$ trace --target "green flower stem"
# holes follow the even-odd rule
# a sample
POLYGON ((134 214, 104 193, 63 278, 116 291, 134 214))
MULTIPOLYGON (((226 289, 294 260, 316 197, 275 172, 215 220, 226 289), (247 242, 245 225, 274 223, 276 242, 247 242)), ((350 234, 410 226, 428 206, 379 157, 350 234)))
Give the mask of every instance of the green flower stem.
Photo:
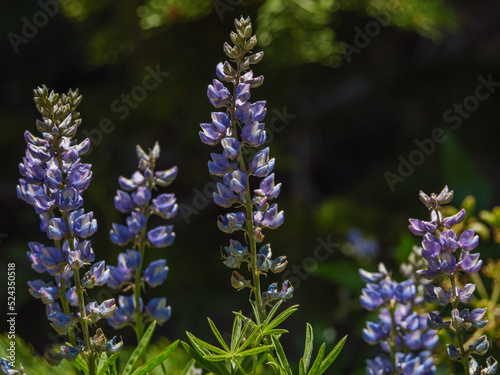
POLYGON ((136 333, 137 341, 139 343, 143 337, 144 329, 143 322, 142 313, 140 309, 140 302, 141 288, 142 284, 141 282, 143 263, 144 265, 144 255, 146 244, 147 226, 147 222, 148 218, 146 215, 146 223, 142 231, 139 246, 140 257, 141 256, 140 264, 136 272, 135 279, 134 287, 135 305, 135 324, 134 328, 136 333))
MULTIPOLYGON (((67 292, 65 280, 64 281, 61 277, 60 282, 61 285, 60 290, 60 295, 59 295, 64 314, 68 316, 69 316, 70 312, 70 308, 69 303, 66 297, 66 290, 67 292)), ((68 331, 68 335, 70 344, 74 347, 76 347, 76 340, 74 331, 73 327, 69 327, 68 331)), ((54 240, 55 244, 57 248, 61 251, 61 245, 59 240, 54 240)))
POLYGON ((79 272, 79 269, 74 269, 74 276, 76 288, 76 294, 78 298, 80 313, 80 323, 82 328, 86 350, 88 351, 87 356, 87 362, 89 370, 89 375, 95 375, 96 373, 95 360, 94 351, 90 343, 90 338, 88 322, 86 315, 85 308, 84 296, 83 294, 84 290, 81 284, 79 272))
MULTIPOLYGON (((147 202, 145 206, 143 214, 145 215, 146 221, 142 229, 138 247, 140 254, 141 260, 135 276, 134 290, 135 302, 135 324, 134 328, 136 333, 137 341, 139 343, 143 337, 144 331, 144 324, 142 314, 140 307, 140 300, 142 283, 141 281, 142 273, 144 262, 144 256, 145 250, 147 243, 147 226, 150 214, 149 213, 149 202, 147 202)), ((154 182, 152 179, 148 181, 148 188, 151 192, 154 187, 154 182)), ((151 170, 154 171, 155 165, 155 159, 151 157, 150 161, 151 163, 151 170)))
POLYGON ((394 317, 395 311, 395 306, 392 304, 392 300, 390 305, 389 310, 391 318, 391 329, 389 345, 391 353, 391 362, 393 370, 392 374, 395 375, 397 374, 396 359, 396 334, 395 315, 394 317))
MULTIPOLYGON (((95 361, 93 349, 90 344, 90 337, 87 317, 86 316, 84 294, 84 289, 81 284, 79 272, 79 268, 75 268, 73 271, 76 293, 78 300, 79 307, 80 313, 80 322, 84 338, 85 347, 88 352, 88 356, 87 359, 89 371, 89 375, 95 375, 95 361)), ((71 235, 69 221, 67 212, 61 211, 62 216, 65 222, 67 230, 66 236, 69 246, 71 252, 75 251, 74 246, 74 239, 71 235)))
MULTIPOLYGON (((455 330, 460 350, 462 357, 462 364, 465 370, 465 374, 467 375, 470 373, 468 360, 464 346, 464 341, 459 327, 455 330)), ((454 300, 453 298, 452 306, 455 310, 458 306, 459 302, 458 294, 457 296, 456 292, 455 276, 454 274, 450 276, 450 278, 451 286, 454 300)))

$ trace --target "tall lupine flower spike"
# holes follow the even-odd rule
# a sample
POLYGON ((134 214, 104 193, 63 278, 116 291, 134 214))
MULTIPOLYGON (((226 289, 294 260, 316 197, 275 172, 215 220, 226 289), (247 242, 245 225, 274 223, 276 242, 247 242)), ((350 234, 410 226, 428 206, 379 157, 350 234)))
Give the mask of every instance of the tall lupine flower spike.
POLYGON ((378 310, 379 316, 376 322, 367 322, 367 326, 363 331, 363 337, 366 342, 372 345, 379 344, 385 353, 372 360, 367 360, 367 375, 374 375, 413 374, 430 375, 435 374, 436 369, 431 351, 438 342, 437 331, 428 329, 427 324, 428 314, 419 314, 419 309, 424 301, 417 291, 416 282, 411 278, 399 283, 393 280, 391 275, 387 270, 384 264, 380 262, 378 271, 373 273, 360 269, 359 274, 366 284, 360 299, 362 307, 369 311, 378 310))
POLYGON ((36 126, 42 137, 35 136, 28 131, 25 132, 27 150, 19 169, 22 176, 17 187, 18 197, 33 206, 40 219, 40 228, 54 242, 54 246, 48 246, 35 242, 28 243, 30 250, 28 254, 35 272, 51 274, 53 281, 47 282, 36 280, 28 283, 32 296, 41 299, 46 305, 47 317, 54 329, 61 335, 68 335, 70 345, 60 347, 62 352, 48 351, 45 357, 54 365, 64 358, 71 361, 80 353, 87 361, 90 374, 95 374, 96 348, 91 344, 89 326, 102 318, 111 316, 116 308, 113 299, 105 301, 99 306, 95 301, 86 305, 84 300, 85 290, 104 285, 108 280, 109 272, 105 270, 104 262, 95 263, 84 273, 84 269, 95 261, 95 256, 89 239, 98 228, 92 212, 86 213, 83 208, 83 192, 87 189, 92 178, 91 165, 82 163, 80 157, 89 150, 90 142, 87 138, 79 144, 75 138, 81 119, 76 109, 81 100, 77 90, 60 95, 50 91, 45 86, 34 90, 36 107, 42 116, 42 120, 37 120, 36 126), (84 340, 82 345, 77 345, 75 330, 76 324, 80 325, 84 340), (77 307, 76 312, 71 312, 71 306, 77 307))
POLYGON ((412 233, 418 236, 423 236, 421 256, 427 261, 427 266, 423 269, 418 270, 417 273, 429 280, 429 284, 425 285, 426 292, 425 297, 428 302, 437 303, 442 309, 451 304, 451 317, 448 321, 444 319, 437 313, 431 312, 428 321, 428 326, 434 329, 448 328, 455 333, 458 345, 447 344, 447 352, 449 359, 463 363, 466 374, 494 374, 497 369, 497 361, 492 357, 487 358, 485 367, 479 367, 473 356, 477 355, 483 355, 487 352, 489 345, 486 335, 480 336, 473 344, 466 348, 465 330, 474 331, 486 325, 486 308, 477 308, 470 311, 468 308, 459 309, 460 303, 467 304, 472 302, 476 284, 470 283, 462 286, 457 285, 458 275, 478 273, 483 263, 479 258, 479 253, 471 253, 479 244, 479 238, 472 228, 457 234, 452 228, 464 219, 466 214, 464 209, 452 216, 444 218, 441 213, 441 206, 450 202, 453 197, 453 193, 446 185, 442 192, 437 195, 433 193, 429 196, 420 191, 419 198, 431 212, 431 221, 423 221, 416 219, 409 219, 410 223, 409 228, 412 233), (445 284, 443 280, 450 282, 445 284))
POLYGON ((143 270, 143 266, 146 247, 159 248, 169 246, 173 243, 175 236, 172 225, 159 226, 148 230, 147 224, 151 215, 156 215, 166 220, 174 217, 178 210, 175 195, 163 193, 153 198, 153 192, 172 183, 176 177, 178 171, 176 166, 164 171, 155 171, 156 162, 160 154, 160 148, 157 141, 147 154, 140 146, 136 147, 137 156, 139 160, 138 171, 134 172, 131 178, 119 177, 119 184, 121 188, 114 198, 115 208, 120 212, 130 214, 126 219, 126 225, 112 224, 113 228, 110 232, 111 241, 121 246, 131 246, 125 252, 118 254, 118 266, 108 266, 109 276, 108 286, 114 289, 126 291, 132 289, 134 294, 130 297, 124 296, 118 296, 119 306, 114 316, 108 318, 108 323, 116 329, 129 325, 134 327, 138 341, 142 339, 145 323, 153 320, 161 324, 170 318, 171 307, 166 305, 166 298, 160 298, 152 299, 146 306, 144 311, 141 292, 147 283, 151 287, 156 287, 162 284, 166 279, 168 272, 165 259, 161 259, 151 262, 147 268, 143 270))
POLYGON ((257 42, 256 36, 252 36, 252 27, 250 18, 235 20, 236 31, 230 35, 233 46, 225 42, 223 50, 230 60, 217 64, 216 73, 218 79, 214 79, 212 84, 208 86, 207 95, 213 106, 224 111, 212 112, 210 123, 201 124, 200 138, 203 143, 213 146, 222 145, 221 153, 212 153, 208 166, 210 174, 221 177, 214 195, 215 204, 225 208, 238 207, 243 210, 218 216, 218 228, 227 233, 243 232, 244 244, 236 240, 230 240, 230 246, 225 248, 224 264, 231 268, 239 268, 243 263, 247 263, 252 275, 252 280, 247 280, 237 272, 233 272, 232 285, 237 289, 250 288, 253 293, 260 317, 265 318, 265 305, 273 301, 291 298, 293 293, 293 287, 288 281, 284 281, 280 290, 276 283, 271 284, 266 292, 261 291, 260 276, 270 271, 276 273, 283 271, 287 263, 286 256, 280 256, 273 260, 270 244, 258 245, 264 240, 263 228, 276 229, 284 222, 284 212, 278 210, 277 204, 268 203, 279 196, 281 184, 275 184, 273 169, 275 161, 270 155, 270 148, 259 149, 266 143, 266 133, 263 121, 266 113, 265 101, 250 102, 252 88, 260 86, 263 82, 263 76, 254 77, 250 66, 261 61, 264 52, 251 53, 257 42), (252 149, 256 149, 255 155, 250 163, 246 164, 244 155, 252 149), (252 180, 260 180, 258 189, 251 191, 252 180), (228 89, 224 83, 232 84, 232 88, 228 89))

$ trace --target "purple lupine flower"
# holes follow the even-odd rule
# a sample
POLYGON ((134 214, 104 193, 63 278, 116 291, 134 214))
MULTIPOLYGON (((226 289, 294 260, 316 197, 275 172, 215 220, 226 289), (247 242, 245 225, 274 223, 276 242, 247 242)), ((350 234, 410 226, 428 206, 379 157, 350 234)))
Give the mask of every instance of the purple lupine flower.
POLYGON ((91 266, 91 267, 83 279, 83 283, 86 288, 90 289, 97 285, 101 286, 102 285, 106 284, 109 278, 109 270, 106 269, 104 261, 101 261, 91 266))
POLYGON ((54 286, 53 282, 47 283, 40 280, 37 280, 28 282, 29 287, 30 287, 29 291, 32 296, 38 299, 40 299, 46 304, 50 304, 54 302, 59 292, 58 288, 54 286))
POLYGON ((113 230, 110 230, 110 238, 112 242, 118 245, 123 246, 125 245, 133 239, 134 235, 135 234, 131 232, 127 226, 122 225, 113 223, 112 226, 113 230))
POLYGON ((226 255, 224 258, 224 263, 227 267, 232 268, 239 268, 242 262, 246 260, 249 257, 248 248, 243 246, 240 242, 234 240, 230 240, 230 246, 224 248, 226 255))
MULTIPOLYGON (((244 231, 248 247, 232 239, 223 256, 224 264, 231 268, 238 268, 246 261, 251 272, 282 272, 288 263, 283 255, 272 260, 269 245, 265 245, 258 251, 256 245, 264 239, 263 228, 275 229, 284 222, 284 213, 278 209, 276 204, 269 206, 268 201, 279 196, 281 184, 275 184, 273 171, 275 159, 270 157, 270 147, 260 149, 267 141, 264 119, 267 111, 265 101, 251 102, 251 89, 260 86, 263 82, 263 76, 255 77, 249 66, 262 60, 263 54, 261 51, 245 57, 255 45, 257 40, 251 33, 250 19, 242 19, 235 22, 238 33, 233 33, 231 39, 236 46, 234 48, 225 43, 224 51, 232 62, 221 62, 217 65, 216 74, 219 79, 214 81, 208 88, 208 98, 216 108, 227 107, 226 112, 212 112, 212 122, 201 124, 200 138, 203 143, 214 146, 220 144, 223 150, 218 153, 211 153, 212 160, 208 162, 209 173, 222 178, 217 183, 213 198, 215 203, 221 207, 228 208, 233 206, 244 207, 244 211, 227 213, 218 217, 217 224, 220 230, 227 233, 232 233, 240 230, 244 231), (246 154, 249 150, 254 155, 250 162, 246 154), (234 87, 227 89, 224 83, 230 83, 234 87), (250 179, 262 179, 259 183, 250 179), (249 241, 252 236, 256 241, 249 241), (237 64, 235 69, 231 63, 237 64), (258 185, 258 190, 252 187, 258 185), (256 264, 249 261, 256 260, 256 264)), ((263 295, 266 304, 274 300, 290 298, 294 289, 287 280, 280 292, 276 283, 271 285, 263 295)), ((250 282, 237 272, 233 272, 231 279, 232 285, 237 289, 249 286, 250 282)))
POLYGON ((276 229, 278 227, 283 224, 284 218, 284 212, 282 211, 278 212, 277 204, 273 204, 264 212, 260 211, 254 212, 254 221, 260 226, 272 229, 276 229))
POLYGON ((175 194, 160 194, 154 199, 152 199, 152 203, 154 206, 155 210, 154 212, 164 219, 169 219, 176 216, 178 210, 178 206, 176 202, 175 194))
POLYGON ((13 364, 9 361, 6 359, 2 357, 0 357, 0 370, 3 374, 12 375, 17 375, 18 373, 18 371, 13 369, 13 364))
MULTIPOLYGON (((430 327, 438 330, 448 326, 452 331, 463 331, 462 327, 472 331, 482 328, 487 323, 487 319, 483 319, 487 309, 475 309, 471 311, 466 307, 460 311, 457 307, 459 302, 465 303, 472 303, 475 284, 466 284, 462 289, 459 285, 455 285, 456 276, 463 273, 468 274, 478 273, 482 265, 480 254, 470 252, 478 246, 479 237, 475 233, 474 229, 468 229, 461 233, 456 233, 453 227, 465 219, 466 213, 464 209, 452 216, 443 218, 440 212, 441 205, 451 202, 454 193, 446 186, 439 195, 433 193, 429 196, 420 191, 420 199, 431 211, 431 219, 436 228, 432 231, 424 226, 419 226, 417 232, 412 228, 413 224, 409 227, 413 233, 424 236, 422 255, 427 262, 427 267, 416 272, 432 282, 425 286, 426 292, 425 298, 429 302, 437 302, 443 307, 452 303, 451 320, 445 321, 436 313, 430 313, 427 324, 430 327), (432 284, 435 280, 442 277, 450 279, 453 288, 444 289, 440 286, 432 284)), ((482 355, 488 350, 488 341, 486 337, 478 339, 465 353, 463 346, 457 349, 452 344, 447 344, 448 359, 461 362, 464 357, 472 353, 482 355)), ((468 360, 477 369, 471 368, 471 373, 478 373, 477 362, 468 360)), ((487 364, 489 368, 492 361, 487 364)))
POLYGON ((156 321, 160 324, 162 324, 170 318, 171 314, 171 307, 166 305, 166 298, 154 298, 148 302, 145 308, 146 313, 146 317, 150 318, 156 321))
POLYGON ((212 175, 221 176, 225 175, 227 173, 234 168, 235 168, 235 165, 230 163, 226 157, 224 157, 224 155, 212 153, 211 155, 213 162, 211 161, 208 162, 209 171, 212 175))
POLYGON ((168 268, 166 265, 166 259, 160 259, 150 263, 148 267, 143 272, 144 279, 151 287, 155 287, 161 285, 165 280, 168 274, 168 268))
POLYGON ((114 198, 114 205, 117 210, 123 213, 127 213, 130 212, 133 208, 133 202, 131 197, 129 193, 126 192, 121 190, 117 190, 117 194, 114 198))
MULTIPOLYGON (((115 311, 114 315, 106 319, 109 325, 116 329, 122 328, 126 325, 130 324, 135 321, 135 295, 129 296, 118 296, 118 307, 115 311)), ((139 308, 142 313, 143 310, 143 303, 141 298, 139 308)))
POLYGON ((231 95, 225 86, 218 80, 214 79, 213 84, 208 86, 207 95, 210 101, 214 107, 219 108, 223 107, 228 105, 230 101, 231 95))
POLYGON ((147 232, 147 236, 152 246, 159 248, 168 246, 172 245, 175 238, 175 234, 173 231, 173 225, 169 225, 165 226, 160 226, 147 232))
MULTIPOLYGON (((390 354, 400 372, 404 374, 414 370, 418 373, 434 374, 435 369, 432 358, 422 367, 423 357, 427 358, 426 351, 433 348, 438 342, 437 332, 428 328, 426 316, 414 311, 414 306, 418 305, 419 298, 414 279, 409 279, 398 283, 394 281, 382 262, 379 266, 379 272, 373 273, 360 269, 360 275, 367 284, 363 289, 360 300, 362 307, 370 311, 379 310, 378 320, 374 322, 368 321, 363 332, 363 339, 371 345, 380 344, 383 351, 390 354)), ((373 360, 367 360, 367 374, 393 374, 392 361, 386 362, 384 357, 378 357, 373 360)))
MULTIPOLYGON (((161 285, 166 279, 168 272, 165 258, 151 262, 146 269, 142 270, 143 253, 146 247, 154 247, 159 248, 172 245, 175 238, 172 225, 164 225, 148 230, 147 225, 150 216, 154 214, 164 219, 174 218, 178 211, 175 194, 162 194, 152 197, 158 186, 169 186, 176 177, 178 172, 177 166, 167 170, 155 171, 156 162, 160 155, 160 147, 157 141, 153 148, 146 152, 139 146, 136 147, 136 153, 139 160, 138 170, 133 173, 130 179, 121 176, 119 180, 120 189, 114 199, 117 210, 124 213, 130 213, 126 220, 127 226, 113 223, 110 238, 113 243, 123 246, 132 242, 133 249, 129 249, 124 253, 119 253, 117 266, 108 266, 109 278, 106 284, 113 289, 134 290, 141 302, 140 306, 135 306, 135 293, 132 297, 124 296, 118 296, 119 306, 114 315, 107 320, 116 329, 129 325, 136 326, 135 317, 142 314, 146 317, 151 318, 150 311, 143 312, 142 300, 140 293, 146 283, 153 288, 161 285)), ((214 112, 212 125, 216 128, 223 127, 219 122, 223 120, 223 116, 214 112)), ((160 320, 166 321, 165 313, 161 308, 154 312, 160 320)))

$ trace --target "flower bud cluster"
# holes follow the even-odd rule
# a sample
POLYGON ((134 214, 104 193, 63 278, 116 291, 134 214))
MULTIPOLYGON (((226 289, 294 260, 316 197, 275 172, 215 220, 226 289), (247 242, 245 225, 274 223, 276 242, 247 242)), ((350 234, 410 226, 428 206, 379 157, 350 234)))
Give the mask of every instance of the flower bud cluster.
MULTIPOLYGON (((34 90, 36 107, 43 117, 41 121, 37 120, 36 126, 41 133, 41 137, 36 137, 26 130, 25 135, 27 150, 19 169, 22 177, 17 188, 18 197, 33 206, 40 219, 40 227, 54 243, 54 247, 35 242, 30 242, 28 256, 35 271, 39 273, 47 273, 54 277, 54 281, 48 282, 37 280, 29 282, 29 291, 32 296, 41 300, 46 306, 47 317, 52 327, 61 335, 72 335, 73 328, 78 323, 86 326, 113 315, 116 308, 113 298, 98 305, 95 301, 85 305, 84 298, 84 290, 103 285, 108 281, 109 274, 103 261, 92 264, 96 259, 89 238, 97 231, 97 224, 92 212, 86 213, 83 208, 83 193, 88 187, 92 178, 91 165, 82 163, 79 158, 88 151, 90 146, 89 138, 78 144, 75 138, 81 120, 76 108, 81 101, 78 91, 70 91, 66 94, 60 95, 50 91, 44 86, 34 90), (80 269, 90 265, 89 270, 80 279, 80 269), (80 307, 75 313, 70 312, 70 306, 80 307)), ((51 355, 59 358, 74 359, 74 352, 78 347, 62 347, 62 352, 51 355)), ((78 350, 94 350, 81 345, 78 350)))
MULTIPOLYGON (((150 287, 156 287, 164 283, 168 273, 167 261, 163 259, 153 261, 143 270, 144 251, 146 247, 160 248, 170 246, 175 238, 172 225, 159 226, 148 231, 147 224, 151 215, 156 215, 163 219, 171 219, 177 214, 178 208, 174 194, 160 194, 153 198, 153 192, 159 188, 169 186, 176 178, 178 171, 177 166, 164 171, 155 171, 155 164, 160 155, 160 148, 157 141, 153 148, 147 153, 139 146, 135 147, 139 161, 137 171, 132 174, 131 178, 119 177, 119 184, 121 188, 114 198, 115 208, 120 212, 130 214, 126 219, 126 225, 113 224, 110 232, 111 242, 123 246, 133 247, 118 255, 118 262, 116 266, 108 266, 109 276, 108 287, 119 290, 127 290, 131 288, 139 292, 146 282, 150 287)), ((143 313, 142 300, 138 294, 131 297, 122 296, 118 298, 119 306, 114 316, 108 319, 108 323, 116 329, 135 324, 136 312, 143 313), (140 307, 136 307, 136 300, 140 300, 140 307)), ((144 315, 145 320, 155 320, 161 324, 170 318, 171 310, 170 306, 166 306, 166 298, 152 299, 147 305, 144 315)))
MULTIPOLYGON (((266 114, 265 101, 250 102, 251 90, 263 84, 263 76, 255 77, 249 66, 260 62, 264 52, 252 53, 258 39, 252 35, 252 27, 250 18, 235 20, 236 32, 232 32, 230 36, 234 46, 224 43, 224 51, 232 63, 226 61, 217 65, 216 74, 219 79, 214 79, 212 84, 208 86, 207 95, 214 108, 226 108, 223 112, 211 112, 211 123, 201 123, 200 139, 203 143, 214 146, 220 144, 222 148, 222 153, 212 153, 208 166, 210 174, 221 177, 213 196, 216 204, 225 208, 236 206, 245 208, 245 211, 233 212, 218 217, 218 228, 226 233, 244 231, 247 241, 252 236, 254 242, 262 242, 264 238, 263 228, 276 229, 284 222, 284 211, 279 211, 276 203, 270 204, 271 200, 277 198, 280 192, 281 184, 275 184, 273 169, 275 164, 275 159, 270 157, 270 147, 262 148, 266 141, 266 130, 263 121, 266 114), (253 158, 247 165, 244 156, 246 151, 255 150, 253 158), (255 178, 260 179, 258 188, 251 191, 250 180, 255 178), (232 93, 222 82, 233 84, 232 93)), ((225 248, 224 264, 231 268, 239 268, 242 263, 248 263, 250 268, 257 267, 258 272, 281 272, 286 266, 286 257, 271 258, 271 249, 269 244, 262 246, 258 251, 254 246, 250 249, 237 241, 231 240, 230 246, 225 248)), ((290 283, 286 282, 282 293, 276 293, 276 284, 271 285, 263 297, 268 300, 290 298, 294 291, 290 283)), ((235 288, 251 287, 251 282, 244 280, 240 274, 235 272, 231 281, 235 288)))
POLYGON ((488 374, 496 372, 497 363, 492 357, 488 358, 486 368, 479 368, 472 355, 483 355, 487 352, 489 345, 486 335, 481 336, 467 348, 463 344, 462 331, 474 331, 484 327, 488 321, 485 317, 487 308, 476 308, 471 310, 467 308, 459 309, 459 303, 468 304, 472 302, 476 285, 469 283, 462 287, 455 284, 458 274, 475 274, 481 269, 482 262, 479 258, 480 254, 471 252, 478 246, 479 238, 473 229, 467 229, 460 234, 455 232, 453 227, 463 221, 466 216, 465 208, 461 210, 453 216, 443 217, 441 213, 441 206, 450 202, 453 198, 453 192, 446 187, 437 195, 433 193, 429 196, 421 191, 419 195, 420 199, 431 212, 431 221, 423 221, 416 219, 409 219, 409 228, 412 233, 418 236, 423 236, 421 255, 427 263, 426 267, 416 272, 430 281, 425 287, 425 298, 427 302, 438 304, 442 309, 451 304, 451 320, 445 320, 437 313, 431 311, 427 323, 430 328, 438 330, 448 328, 455 332, 458 342, 458 350, 453 344, 447 344, 447 353, 449 359, 462 362, 466 367, 480 369, 482 374, 488 374), (442 280, 449 280, 450 284, 441 284, 442 280))
POLYGON ((366 342, 372 345, 379 344, 386 354, 367 361, 367 371, 368 375, 401 374, 412 374, 416 373, 426 375, 434 374, 436 370, 431 352, 438 342, 437 331, 427 328, 427 314, 420 314, 418 308, 423 304, 423 298, 417 293, 417 289, 413 279, 409 279, 399 283, 393 280, 383 263, 380 263, 378 272, 368 272, 362 269, 358 270, 362 279, 367 285, 362 291, 360 300, 362 307, 370 311, 379 310, 378 320, 374 322, 368 321, 366 327, 363 331, 363 337, 366 342))

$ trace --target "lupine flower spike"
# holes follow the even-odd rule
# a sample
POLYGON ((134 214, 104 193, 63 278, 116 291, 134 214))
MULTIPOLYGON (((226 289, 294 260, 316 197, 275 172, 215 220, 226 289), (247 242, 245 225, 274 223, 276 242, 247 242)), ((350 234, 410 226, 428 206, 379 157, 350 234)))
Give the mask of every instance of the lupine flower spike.
POLYGON ((243 263, 247 263, 252 274, 252 280, 247 280, 239 273, 235 271, 231 279, 233 286, 237 289, 251 288, 262 319, 265 315, 265 306, 273 301, 291 298, 293 293, 293 286, 286 280, 281 288, 275 283, 271 284, 266 292, 261 291, 260 276, 269 272, 278 273, 285 269, 287 262, 285 255, 273 259, 270 244, 261 244, 264 239, 263 229, 276 229, 284 222, 284 211, 279 211, 276 203, 270 203, 280 194, 281 184, 275 184, 275 176, 272 172, 275 164, 275 159, 271 157, 269 147, 262 148, 266 142, 266 134, 264 120, 266 112, 265 101, 251 102, 251 89, 259 87, 263 82, 263 76, 255 76, 250 67, 263 59, 263 52, 252 53, 258 39, 253 35, 250 18, 235 20, 236 32, 230 33, 234 47, 225 42, 223 50, 230 60, 218 64, 216 70, 217 78, 208 86, 207 95, 211 104, 220 111, 211 113, 211 122, 201 124, 200 138, 203 143, 213 146, 221 145, 219 153, 212 153, 208 166, 209 172, 221 179, 213 196, 216 204, 225 208, 242 208, 220 216, 217 223, 220 230, 229 234, 242 232, 241 240, 231 239, 229 246, 224 248, 224 263, 227 267, 239 269, 243 263), (244 157, 253 151, 253 160, 247 164, 244 157), (254 185, 258 180, 258 188, 253 190, 249 187, 254 185))
POLYGON ((367 375, 413 374, 430 375, 435 374, 436 369, 431 351, 438 343, 437 330, 428 329, 427 324, 428 315, 420 312, 424 300, 418 292, 415 281, 411 278, 399 283, 393 280, 391 275, 387 270, 384 264, 380 262, 378 271, 373 273, 360 269, 359 274, 367 286, 362 290, 361 301, 362 307, 369 311, 378 310, 379 316, 376 322, 367 322, 367 326, 363 331, 363 337, 366 342, 372 345, 379 344, 385 353, 372 360, 367 360, 367 375))
POLYGON ((92 212, 85 213, 83 207, 83 193, 88 187, 92 178, 91 164, 82 163, 80 158, 89 150, 90 144, 89 138, 78 144, 75 138, 81 119, 76 109, 81 100, 78 91, 70 91, 66 94, 60 95, 50 91, 44 86, 34 90, 36 107, 42 116, 42 120, 37 120, 36 126, 42 137, 35 136, 28 131, 24 132, 27 145, 26 154, 18 168, 22 176, 17 187, 18 197, 33 206, 40 219, 40 228, 55 245, 51 246, 36 242, 30 242, 28 256, 35 271, 39 273, 47 273, 53 277, 53 281, 47 282, 36 280, 28 283, 31 295, 41 300, 46 306, 47 317, 52 327, 61 335, 68 335, 70 344, 61 347, 61 352, 47 351, 46 357, 50 363, 55 365, 63 359, 74 360, 79 353, 87 359, 90 374, 95 374, 95 360, 98 350, 91 342, 89 327, 100 319, 112 316, 116 308, 113 298, 98 305, 96 301, 85 304, 84 298, 85 290, 106 284, 110 275, 103 262, 94 263, 95 255, 91 246, 90 237, 97 231, 97 223, 92 212), (75 326, 79 324, 83 335, 83 342, 79 342, 75 336, 75 326), (76 311, 72 311, 71 307, 77 307, 76 311))
POLYGON ((453 198, 453 192, 446 186, 439 195, 433 193, 429 196, 421 191, 419 195, 420 199, 431 212, 431 221, 423 221, 416 219, 409 219, 409 229, 413 234, 423 237, 422 246, 422 257, 427 261, 427 266, 416 272, 430 281, 425 287, 426 291, 425 297, 428 302, 437 303, 442 309, 451 304, 451 319, 445 319, 437 312, 431 312, 428 321, 428 326, 438 330, 446 328, 454 332, 457 343, 447 344, 447 352, 449 359, 462 363, 467 375, 492 374, 496 372, 497 366, 496 360, 491 357, 487 358, 485 367, 478 366, 474 356, 483 355, 488 351, 489 345, 486 335, 479 336, 473 344, 466 347, 465 331, 475 331, 485 326, 488 321, 486 317, 486 308, 478 308, 474 309, 460 308, 460 304, 470 304, 473 300, 473 294, 477 285, 470 283, 463 285, 458 285, 458 275, 476 274, 481 268, 482 263, 477 252, 473 252, 478 245, 480 239, 475 233, 474 229, 468 229, 460 233, 455 232, 453 227, 465 219, 466 213, 464 209, 449 217, 442 217, 441 206, 450 202, 453 198))
POLYGON ((126 218, 126 225, 113 224, 110 232, 111 242, 121 246, 131 246, 126 251, 118 255, 118 264, 114 266, 108 266, 109 277, 108 286, 114 289, 124 291, 132 289, 134 293, 130 296, 118 296, 119 307, 113 317, 108 318, 108 323, 116 329, 129 325, 134 327, 138 341, 142 338, 145 323, 153 320, 161 324, 170 318, 171 307, 166 305, 166 298, 154 298, 144 308, 141 296, 141 291, 147 283, 151 287, 156 287, 162 284, 166 279, 168 272, 165 258, 153 261, 143 270, 145 251, 146 247, 159 248, 170 246, 173 242, 175 237, 172 225, 164 225, 148 230, 147 225, 150 217, 154 214, 166 220, 174 217, 178 210, 175 195, 164 193, 160 194, 153 198, 153 193, 160 187, 165 187, 171 184, 177 176, 177 166, 164 171, 155 171, 156 162, 160 154, 160 148, 157 141, 153 148, 147 154, 140 146, 136 146, 137 156, 139 160, 138 171, 134 172, 130 178, 120 177, 119 182, 120 187, 114 199, 115 208, 119 211, 130 215, 126 218))

